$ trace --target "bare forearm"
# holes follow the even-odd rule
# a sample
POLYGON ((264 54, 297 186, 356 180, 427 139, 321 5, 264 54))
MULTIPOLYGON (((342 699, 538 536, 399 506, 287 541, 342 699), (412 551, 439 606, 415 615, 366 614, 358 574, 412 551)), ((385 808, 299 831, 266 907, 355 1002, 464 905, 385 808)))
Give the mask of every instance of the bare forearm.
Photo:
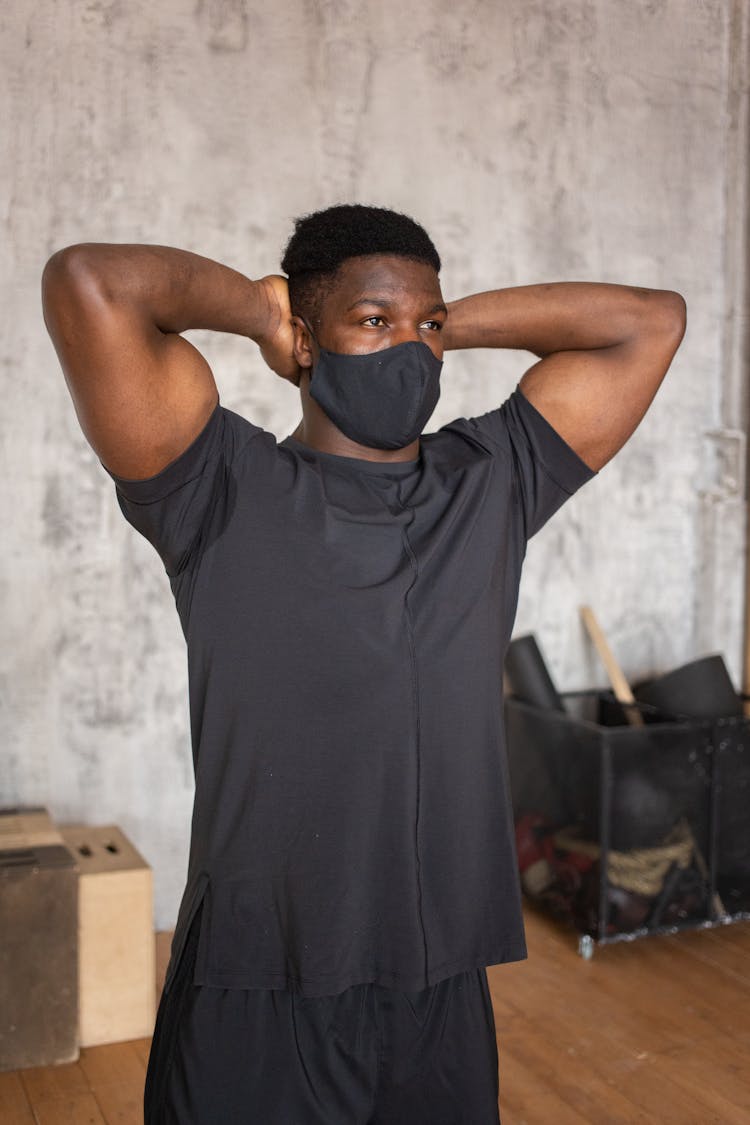
POLYGON ((257 340, 269 334, 269 319, 275 314, 263 285, 220 263, 185 250, 157 245, 83 243, 61 250, 50 259, 44 274, 47 282, 61 281, 70 291, 105 304, 127 306, 140 317, 163 332, 180 333, 189 329, 207 329, 239 334, 257 340))
POLYGON ((560 351, 600 349, 627 342, 651 323, 662 322, 666 316, 684 316, 684 302, 678 293, 602 283, 562 282, 502 289, 476 294, 451 303, 443 332, 444 346, 449 349, 472 348, 509 348, 529 351, 541 357, 560 351))

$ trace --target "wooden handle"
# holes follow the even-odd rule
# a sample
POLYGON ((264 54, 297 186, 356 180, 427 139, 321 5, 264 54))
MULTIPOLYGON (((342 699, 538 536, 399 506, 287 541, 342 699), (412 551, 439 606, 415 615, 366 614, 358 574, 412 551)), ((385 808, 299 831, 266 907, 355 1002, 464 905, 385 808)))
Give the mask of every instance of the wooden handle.
MULTIPOLYGON (((635 701, 632 691, 626 678, 614 656, 592 609, 587 606, 580 606, 580 612, 583 622, 608 674, 615 696, 620 703, 633 705, 635 701)), ((639 711, 629 706, 626 710, 627 721, 632 725, 638 726, 643 725, 643 718, 639 711)))

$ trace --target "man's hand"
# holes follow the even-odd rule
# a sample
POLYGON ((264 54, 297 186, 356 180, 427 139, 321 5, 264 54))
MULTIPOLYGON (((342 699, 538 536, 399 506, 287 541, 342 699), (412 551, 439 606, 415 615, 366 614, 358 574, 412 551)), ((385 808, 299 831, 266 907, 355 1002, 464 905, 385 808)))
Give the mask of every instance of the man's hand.
POLYGON ((267 327, 255 338, 260 347, 261 353, 267 365, 279 376, 299 386, 301 372, 293 353, 293 336, 287 279, 279 275, 268 275, 260 280, 259 284, 263 285, 268 305, 267 327))
POLYGON ((444 348, 509 348, 527 350, 541 358, 519 381, 522 393, 591 469, 598 470, 621 448, 639 424, 656 393, 685 332, 685 300, 676 292, 598 283, 565 282, 503 289, 481 293, 451 303, 443 332, 444 348))

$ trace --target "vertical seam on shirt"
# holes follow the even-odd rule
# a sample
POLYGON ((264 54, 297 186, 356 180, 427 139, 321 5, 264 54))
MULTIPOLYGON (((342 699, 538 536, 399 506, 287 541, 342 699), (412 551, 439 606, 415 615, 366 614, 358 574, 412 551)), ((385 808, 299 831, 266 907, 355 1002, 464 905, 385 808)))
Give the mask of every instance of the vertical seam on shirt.
MULTIPOLYGON (((414 577, 405 595, 404 602, 410 653, 412 681, 412 691, 416 720, 416 764, 417 768, 416 785, 417 792, 415 826, 415 850, 417 881, 417 893, 419 918, 423 941, 425 973, 425 980, 429 975, 428 949, 424 922, 423 907, 421 862, 419 848, 419 829, 421 805, 421 721, 417 662, 411 611, 409 605, 409 595, 414 587, 419 576, 419 566, 417 558, 410 544, 406 527, 404 525, 402 532, 404 543, 414 570, 414 577)), ((410 512, 412 522, 414 518, 413 510, 402 504, 402 508, 410 512)))

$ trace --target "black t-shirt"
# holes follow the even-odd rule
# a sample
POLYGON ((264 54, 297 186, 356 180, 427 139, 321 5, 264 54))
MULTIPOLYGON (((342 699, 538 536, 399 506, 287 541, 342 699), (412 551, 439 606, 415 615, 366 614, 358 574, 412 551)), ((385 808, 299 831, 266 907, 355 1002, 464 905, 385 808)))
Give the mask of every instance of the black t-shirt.
POLYGON ((517 388, 500 408, 421 436, 418 460, 388 465, 313 450, 289 436, 278 443, 273 435, 218 404, 203 431, 180 457, 152 479, 133 482, 114 477, 122 513, 157 549, 167 569, 188 648, 191 726, 196 786, 188 876, 174 937, 170 981, 195 909, 203 903, 195 983, 220 987, 288 987, 308 996, 332 995, 360 982, 414 991, 465 970, 526 956, 504 743, 501 670, 517 606, 519 580, 527 541, 593 473, 517 388))

